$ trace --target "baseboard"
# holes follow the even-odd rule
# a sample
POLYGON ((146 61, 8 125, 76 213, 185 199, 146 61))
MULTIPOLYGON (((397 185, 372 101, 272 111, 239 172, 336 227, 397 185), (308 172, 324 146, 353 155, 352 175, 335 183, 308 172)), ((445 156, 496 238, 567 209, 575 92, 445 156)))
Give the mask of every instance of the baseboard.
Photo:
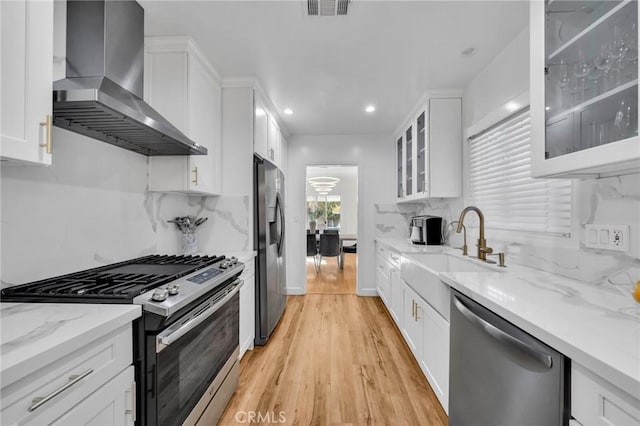
POLYGON ((254 336, 250 336, 246 341, 241 344, 240 351, 240 356, 239 358, 241 359, 247 350, 252 350, 254 346, 254 336))
POLYGON ((304 288, 296 287, 289 287, 285 289, 285 293, 288 295, 304 295, 306 294, 306 290, 304 288))
POLYGON ((357 294, 358 296, 362 296, 371 297, 378 296, 378 293, 376 288, 362 288, 364 289, 359 289, 357 290, 357 294))

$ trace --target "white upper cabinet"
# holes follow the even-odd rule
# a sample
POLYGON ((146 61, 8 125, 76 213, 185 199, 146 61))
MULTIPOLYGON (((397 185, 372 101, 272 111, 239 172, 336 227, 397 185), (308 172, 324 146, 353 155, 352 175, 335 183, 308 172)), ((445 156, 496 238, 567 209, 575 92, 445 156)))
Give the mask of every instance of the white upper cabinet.
POLYGON ((274 118, 270 116, 269 118, 268 135, 268 143, 267 156, 269 160, 270 160, 280 168, 280 156, 281 152, 280 147, 280 143, 281 135, 280 130, 274 118))
POLYGON ((537 177, 558 177, 573 178, 615 175, 640 171, 640 139, 638 135, 638 2, 631 0, 602 2, 556 0, 552 2, 534 1, 530 2, 531 100, 531 134, 532 176, 537 177))
POLYGON ((145 39, 145 100, 182 132, 195 142, 207 148, 209 154, 205 155, 149 157, 149 190, 163 192, 177 192, 216 195, 221 194, 221 87, 215 72, 189 37, 153 37, 145 39))
POLYGON ((283 142, 284 138, 277 122, 273 115, 267 108, 264 101, 256 94, 255 98, 254 133, 254 152, 267 159, 272 162, 281 169, 283 169, 283 142))
POLYGON ((0 1, 0 32, 2 56, 0 78, 0 86, 2 91, 0 115, 0 155, 2 159, 21 163, 47 165, 51 165, 51 127, 53 67, 53 0, 40 1, 28 0, 26 1, 0 1))
POLYGON ((396 154, 396 196, 398 201, 411 201, 429 198, 452 198, 461 196, 462 188, 462 146, 461 99, 456 97, 434 98, 429 99, 424 107, 418 109, 410 118, 394 141, 396 154))
POLYGON ((259 154, 264 158, 269 158, 269 145, 268 141, 269 137, 270 121, 269 115, 263 102, 259 99, 257 95, 254 95, 255 108, 254 115, 254 152, 259 154))

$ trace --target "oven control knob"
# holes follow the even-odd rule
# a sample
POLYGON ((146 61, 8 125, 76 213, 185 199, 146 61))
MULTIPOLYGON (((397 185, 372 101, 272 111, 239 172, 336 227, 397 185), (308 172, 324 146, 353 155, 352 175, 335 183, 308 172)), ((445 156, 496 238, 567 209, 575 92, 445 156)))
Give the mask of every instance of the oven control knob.
POLYGON ((238 261, 237 257, 233 256, 231 258, 231 263, 235 264, 239 262, 238 261))
POLYGON ((219 265, 220 269, 227 269, 229 265, 228 261, 224 261, 219 265))
POLYGON ((168 292, 170 296, 177 295, 179 292, 179 284, 172 284, 168 286, 168 292))
POLYGON ((159 288, 154 291, 154 292, 152 296, 152 300, 155 301, 161 302, 166 300, 168 296, 168 290, 165 288, 159 288))

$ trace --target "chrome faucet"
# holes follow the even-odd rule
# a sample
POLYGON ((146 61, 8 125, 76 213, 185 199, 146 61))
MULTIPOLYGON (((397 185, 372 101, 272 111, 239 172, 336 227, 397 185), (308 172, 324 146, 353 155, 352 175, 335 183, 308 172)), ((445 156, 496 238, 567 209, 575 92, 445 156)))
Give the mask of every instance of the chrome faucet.
POLYGON ((474 206, 469 206, 464 208, 460 215, 458 222, 458 226, 456 232, 460 233, 464 227, 463 222, 465 215, 470 211, 475 211, 479 218, 479 237, 477 243, 478 250, 477 251, 477 257, 481 260, 486 261, 486 255, 493 253, 493 249, 486 246, 486 242, 484 232, 484 216, 480 209, 474 206))

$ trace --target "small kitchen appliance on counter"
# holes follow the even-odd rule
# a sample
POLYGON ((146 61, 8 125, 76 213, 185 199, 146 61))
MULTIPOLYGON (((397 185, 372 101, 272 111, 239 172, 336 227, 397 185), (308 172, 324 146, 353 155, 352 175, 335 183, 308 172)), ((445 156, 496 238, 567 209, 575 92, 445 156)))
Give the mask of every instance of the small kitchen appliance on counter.
POLYGON ((150 255, 144 257, 3 289, 1 293, 3 302, 29 302, 114 304, 137 304, 142 306, 143 316, 133 322, 133 341, 137 399, 136 425, 162 425, 207 423, 215 424, 236 388, 239 375, 239 289, 244 284, 240 276, 245 266, 234 257, 216 256, 190 256, 150 255))
POLYGON ((425 215, 411 217, 411 230, 410 239, 413 244, 422 245, 442 245, 442 219, 441 217, 425 215))

